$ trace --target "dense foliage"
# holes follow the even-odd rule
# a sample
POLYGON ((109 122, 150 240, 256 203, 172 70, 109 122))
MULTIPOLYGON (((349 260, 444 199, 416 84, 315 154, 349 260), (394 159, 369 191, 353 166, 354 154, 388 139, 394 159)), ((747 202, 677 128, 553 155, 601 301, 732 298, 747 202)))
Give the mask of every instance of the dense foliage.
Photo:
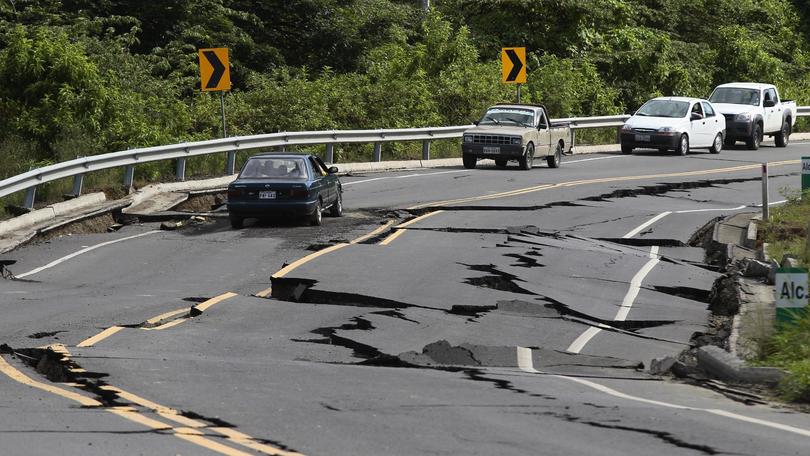
MULTIPOLYGON (((514 88, 500 84, 500 47, 525 45, 530 53, 526 100, 546 103, 554 117, 619 113, 637 106, 649 97, 664 94, 707 96, 714 85, 736 79, 778 83, 786 97, 810 104, 809 6, 796 0, 436 0, 432 12, 424 13, 418 0, 167 0, 152 2, 128 0, 0 0, 0 114, 5 124, 0 133, 0 179, 43 164, 86 155, 143 146, 217 137, 220 133, 218 95, 200 93, 196 49, 203 47, 229 47, 234 88, 226 98, 230 135, 309 129, 406 127, 468 123, 489 103, 514 99, 514 88)), ((170 171, 170 165, 139 168, 140 178, 155 178, 170 171)), ((403 145, 386 148, 386 154, 405 155, 403 145)), ((347 160, 360 150, 343 149, 341 159, 347 160)))

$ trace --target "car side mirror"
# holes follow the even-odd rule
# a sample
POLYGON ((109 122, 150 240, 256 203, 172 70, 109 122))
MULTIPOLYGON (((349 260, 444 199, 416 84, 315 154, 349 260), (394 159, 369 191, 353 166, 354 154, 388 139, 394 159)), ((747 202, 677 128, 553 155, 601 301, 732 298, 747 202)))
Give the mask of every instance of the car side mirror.
POLYGON ((539 124, 537 128, 539 130, 544 130, 548 128, 546 124, 539 124))
POLYGON ((704 118, 704 116, 703 115, 699 113, 694 112, 692 113, 691 114, 691 120, 694 121, 700 120, 704 118))
POLYGON ((337 166, 332 166, 328 168, 328 172, 331 174, 337 174, 339 171, 337 166))
POLYGON ((479 124, 479 120, 475 120, 471 123, 473 123, 473 125, 478 126, 479 124))
POLYGON ((776 104, 777 103, 773 100, 768 99, 770 100, 766 100, 763 102, 763 106, 767 108, 768 107, 774 107, 776 104))
POLYGON ((628 110, 627 112, 626 110, 626 115, 630 115, 631 116, 635 115, 636 111, 634 110, 628 110))

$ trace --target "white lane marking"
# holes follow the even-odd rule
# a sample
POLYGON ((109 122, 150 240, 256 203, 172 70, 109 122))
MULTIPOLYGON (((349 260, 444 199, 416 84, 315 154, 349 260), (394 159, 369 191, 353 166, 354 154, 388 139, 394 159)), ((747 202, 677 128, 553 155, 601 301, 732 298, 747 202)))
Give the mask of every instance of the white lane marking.
MULTIPOLYGON (((640 291, 641 285, 644 279, 660 261, 659 250, 659 246, 652 246, 649 253, 649 259, 635 275, 631 280, 628 290, 616 315, 613 321, 625 321, 640 291)), ((566 350, 571 353, 580 353, 591 339, 603 330, 598 327, 591 326, 572 342, 566 350)))
POLYGON ((673 211, 677 214, 694 213, 702 212, 721 211, 734 211, 744 209, 749 206, 744 205, 740 205, 740 206, 732 208, 721 208, 701 209, 687 210, 673 211))
POLYGON ((15 276, 18 278, 23 278, 40 272, 44 270, 49 269, 67 261, 80 255, 84 254, 102 247, 121 242, 161 232, 160 230, 154 230, 143 233, 102 243, 92 246, 83 249, 53 261, 43 266, 34 269, 25 273, 15 276))
MULTIPOLYGON (((561 379, 577 383, 614 397, 627 400, 668 408, 709 413, 734 420, 785 431, 806 437, 810 437, 810 430, 766 420, 751 417, 720 409, 711 409, 687 406, 635 396, 621 392, 601 384, 586 379, 562 375, 546 374, 550 377, 561 379)), ((518 368, 522 371, 535 374, 545 374, 533 368, 532 350, 525 347, 516 347, 518 368)))
POLYGON ((392 176, 380 177, 356 181, 342 183, 343 186, 348 186, 357 184, 390 179, 401 179, 415 177, 429 176, 447 174, 454 173, 469 172, 469 170, 457 170, 437 172, 425 173, 417 173, 399 176, 392 176))
POLYGON ((659 220, 663 218, 672 213, 671 211, 666 211, 654 217, 623 236, 624 239, 631 238, 659 220))
MULTIPOLYGON (((771 202, 768 205, 770 206, 782 204, 787 202, 789 200, 779 200, 781 201, 771 202)), ((761 207, 764 205, 760 203, 760 204, 753 205, 752 207, 761 207)))
POLYGON ((616 321, 625 321, 640 290, 642 281, 652 270, 656 266, 661 259, 658 255, 659 247, 657 246, 652 246, 649 255, 650 260, 641 268, 631 280, 629 288, 622 302, 621 306, 614 319, 616 321))
POLYGON ((623 155, 621 156, 612 156, 600 157, 583 159, 570 161, 563 162, 567 164, 576 163, 590 161, 599 160, 610 159, 623 158, 627 158, 631 156, 628 156, 623 155))

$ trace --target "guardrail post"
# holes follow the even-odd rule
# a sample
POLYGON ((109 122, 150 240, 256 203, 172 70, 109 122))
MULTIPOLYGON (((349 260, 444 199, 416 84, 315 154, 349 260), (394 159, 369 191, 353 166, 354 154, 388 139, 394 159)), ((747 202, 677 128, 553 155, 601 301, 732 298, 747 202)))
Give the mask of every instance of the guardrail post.
POLYGON ((326 146, 325 162, 330 164, 334 162, 334 144, 330 143, 329 142, 326 146))
POLYGON ((235 170, 236 152, 234 151, 229 151, 228 153, 227 151, 226 170, 226 174, 229 175, 235 174, 235 170))
POLYGON ((373 159, 374 162, 380 162, 381 160, 381 149, 382 143, 380 142, 375 142, 374 144, 373 159))
POLYGON ((570 137, 571 135, 570 142, 570 146, 569 150, 572 155, 574 152, 575 143, 576 137, 576 130, 574 129, 570 129, 570 137))
POLYGON ((616 138, 616 142, 617 144, 621 144, 621 135, 622 127, 617 127, 616 138))
POLYGON ((762 185, 762 220, 766 223, 769 219, 769 187, 768 182, 769 178, 768 171, 768 163, 762 163, 762 179, 761 177, 762 185))
POLYGON ((125 167, 124 178, 124 186, 127 190, 127 192, 130 192, 133 186, 135 166, 133 165, 129 165, 125 167))
POLYGON ((177 159, 176 168, 176 177, 178 181, 185 181, 186 159, 182 157, 177 159))
POLYGON ((72 195, 77 197, 81 195, 81 193, 83 185, 84 174, 80 174, 73 177, 73 184, 72 195))
POLYGON ((431 141, 429 140, 424 140, 422 144, 422 160, 430 160, 430 153, 431 141))
POLYGON ((36 186, 27 189, 23 205, 27 209, 33 209, 36 193, 36 186))

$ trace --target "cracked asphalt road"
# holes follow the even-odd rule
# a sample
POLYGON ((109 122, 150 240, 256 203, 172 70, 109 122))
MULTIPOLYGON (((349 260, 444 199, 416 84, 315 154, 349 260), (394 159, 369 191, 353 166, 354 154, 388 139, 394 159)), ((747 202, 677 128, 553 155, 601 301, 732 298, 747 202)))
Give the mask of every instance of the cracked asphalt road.
MULTIPOLYGON (((653 454, 805 454, 810 434, 810 417, 772 406, 742 404, 705 389, 654 377, 645 370, 652 358, 678 353, 707 328, 707 293, 716 275, 689 242, 695 231, 717 216, 755 208, 760 196, 759 162, 794 160, 810 152, 810 145, 796 143, 785 149, 737 150, 677 157, 654 153, 569 158, 558 171, 541 167, 528 172, 492 168, 406 171, 344 178, 347 216, 315 227, 263 222, 235 232, 217 220, 176 231, 154 233, 103 246, 16 281, 0 280, 0 340, 10 367, 0 377, 0 435, 9 454, 291 454, 653 454), (98 407, 83 407, 70 397, 20 383, 12 373, 98 401, 98 407), (29 348, 62 343, 64 353, 45 363, 29 348), (399 230, 395 224, 360 242, 350 243, 393 219, 401 223, 420 217, 399 230), (143 322, 164 314, 172 325, 158 331, 143 322), (115 325, 122 328, 86 346, 81 343, 115 325), (196 305, 205 309, 188 319, 184 310, 196 305), (226 292, 237 293, 224 301, 209 300, 226 292), (286 266, 288 271, 271 281, 270 276, 286 266), (256 297, 272 285, 272 297, 256 297)), ((0 260, 15 260, 12 273, 29 272, 88 247, 149 232, 158 225, 127 226, 115 233, 63 236, 0 255, 0 260)), ((772 200, 780 187, 799 185, 799 164, 771 167, 772 200)))

